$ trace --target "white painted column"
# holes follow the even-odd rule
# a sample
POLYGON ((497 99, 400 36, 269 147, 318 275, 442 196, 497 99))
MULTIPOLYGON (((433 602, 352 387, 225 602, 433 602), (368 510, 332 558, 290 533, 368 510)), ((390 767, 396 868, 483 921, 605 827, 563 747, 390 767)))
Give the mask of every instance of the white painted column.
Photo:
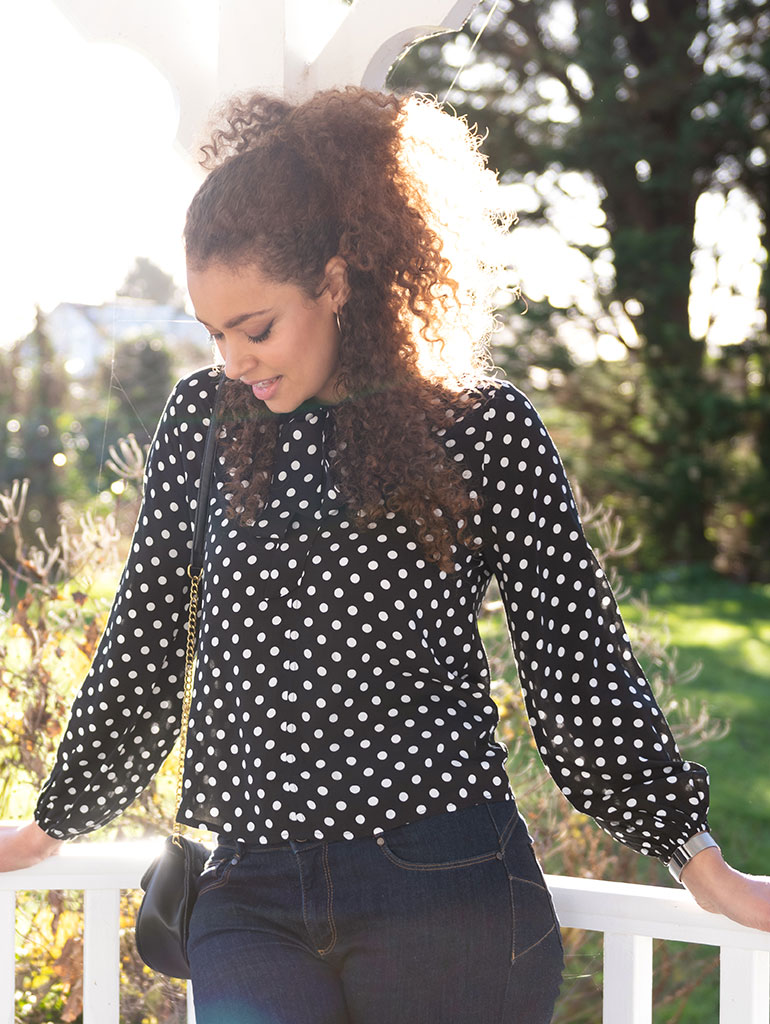
POLYGON ((84 1024, 119 1024, 120 972, 120 889, 86 889, 84 893, 84 936, 83 961, 84 1024))
POLYGON ((404 49, 417 40, 461 28, 467 18, 478 4, 478 0, 358 0, 315 60, 307 67, 303 92, 308 92, 355 82, 373 90, 382 88, 389 68, 404 49))
MULTIPOLYGON (((193 3, 189 0, 136 0, 120 3, 101 0, 54 0, 55 4, 86 39, 129 46, 151 61, 171 84, 179 102, 180 118, 178 137, 184 146, 190 148, 217 93, 217 44, 218 26, 217 11, 211 9, 211 0, 193 3)), ((283 0, 273 0, 268 4, 254 0, 248 4, 250 9, 279 7, 283 10, 283 0)))
POLYGON ((135 0, 121 4, 95 0, 53 0, 87 38, 129 45, 151 60, 170 81, 179 99, 180 117, 178 140, 190 150, 209 110, 234 92, 262 90, 298 99, 318 89, 353 84, 382 89, 389 67, 406 47, 419 39, 461 28, 479 0, 357 0, 349 9, 339 0, 216 0, 192 5, 189 0, 135 0))
POLYGON ((770 952, 756 950, 722 947, 720 951, 720 1024, 768 1024, 770 1020, 770 952))
POLYGON ((652 938, 645 936, 607 932, 604 939, 603 1024, 652 1024, 652 938))
POLYGON ((286 85, 286 2, 279 0, 264 2, 257 0, 219 0, 219 43, 217 88, 222 98, 234 92, 257 88, 282 95, 286 85))

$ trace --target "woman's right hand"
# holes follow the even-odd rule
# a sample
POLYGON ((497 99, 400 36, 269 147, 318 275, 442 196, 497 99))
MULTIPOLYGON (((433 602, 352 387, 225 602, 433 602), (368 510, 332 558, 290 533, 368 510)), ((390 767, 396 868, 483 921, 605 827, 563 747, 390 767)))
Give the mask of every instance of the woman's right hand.
POLYGON ((56 854, 64 842, 48 835, 34 821, 24 825, 14 825, 8 824, 0 825, 0 872, 15 870, 31 866, 56 854))

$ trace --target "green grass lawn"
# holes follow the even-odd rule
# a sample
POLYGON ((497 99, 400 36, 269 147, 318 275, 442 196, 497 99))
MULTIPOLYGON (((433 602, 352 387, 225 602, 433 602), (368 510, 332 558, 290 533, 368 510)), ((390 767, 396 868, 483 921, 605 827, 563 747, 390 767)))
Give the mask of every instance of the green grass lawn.
MULTIPOLYGON (((730 722, 728 735, 700 746, 693 757, 708 766, 711 778, 710 824, 727 860, 740 870, 770 875, 770 585, 742 585, 702 569, 688 569, 628 580, 634 592, 647 594, 649 604, 679 654, 678 665, 683 669, 700 662, 701 670, 694 680, 682 686, 682 694, 695 702, 704 701, 712 714, 730 722)), ((667 1012, 654 1014, 655 1024, 676 1020, 680 1024, 705 1024, 718 1019, 718 977, 716 971, 716 953, 706 946, 688 950, 687 974, 712 969, 697 988, 678 1006, 673 1018, 667 1012)), ((620 609, 629 626, 640 619, 640 609, 625 601, 620 609)))
MULTIPOLYGON (((727 736, 703 745, 692 756, 709 768, 711 779, 711 827, 721 844, 726 858, 735 866, 754 873, 770 874, 770 585, 743 585, 720 577, 705 570, 694 569, 629 580, 635 593, 646 591, 651 609, 660 617, 661 629, 668 631, 672 645, 679 651, 678 664, 684 669, 698 662, 703 667, 694 680, 682 686, 682 694, 694 702, 705 701, 712 714, 731 723, 727 736)), ((629 625, 639 619, 639 609, 624 601, 620 610, 629 625)))

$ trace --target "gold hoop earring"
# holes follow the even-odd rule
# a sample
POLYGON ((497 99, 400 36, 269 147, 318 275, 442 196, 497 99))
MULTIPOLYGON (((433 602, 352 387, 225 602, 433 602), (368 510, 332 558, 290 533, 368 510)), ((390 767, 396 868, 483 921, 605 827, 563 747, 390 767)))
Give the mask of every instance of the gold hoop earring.
POLYGON ((338 331, 341 336, 342 332, 341 323, 339 313, 335 310, 334 315, 338 331))

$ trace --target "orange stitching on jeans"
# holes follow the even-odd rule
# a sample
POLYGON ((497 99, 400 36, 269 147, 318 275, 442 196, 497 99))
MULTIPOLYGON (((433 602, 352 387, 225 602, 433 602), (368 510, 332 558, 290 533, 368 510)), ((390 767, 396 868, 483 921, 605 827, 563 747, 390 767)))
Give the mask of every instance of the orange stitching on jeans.
POLYGON ((396 866, 405 870, 426 871, 448 870, 480 863, 499 858, 498 851, 456 861, 423 864, 404 861, 395 854, 384 844, 377 844, 387 858, 396 866))
POLYGON ((520 815, 517 807, 514 807, 514 812, 500 835, 501 849, 504 851, 507 844, 519 826, 523 824, 523 820, 520 815))
MULTIPOLYGON (((233 866, 232 861, 227 867, 224 872, 219 878, 215 878, 210 884, 203 885, 199 890, 198 897, 225 885, 229 880, 230 874, 233 866)), ((225 858, 214 866, 216 871, 229 858, 225 858)))
POLYGON ((515 800, 504 801, 512 805, 512 812, 507 823, 501 832, 489 805, 489 801, 485 804, 489 816, 498 837, 501 852, 504 852, 506 846, 510 838, 514 833, 516 829, 523 821, 518 811, 518 807, 515 800))
POLYGON ((513 875, 509 874, 509 879, 518 881, 536 888, 543 892, 548 893, 549 891, 546 885, 541 884, 525 877, 513 875))
POLYGON ((552 934, 556 927, 555 922, 551 927, 541 938, 519 953, 514 956, 511 960, 519 959, 530 951, 538 946, 547 938, 552 934))
POLYGON ((320 949, 317 951, 321 956, 329 953, 335 945, 337 936, 333 913, 333 883, 328 863, 328 843, 323 843, 323 862, 324 872, 327 883, 327 918, 331 933, 331 940, 328 946, 324 949, 320 949))
MULTIPOLYGON (((542 885, 529 879, 509 874, 508 877, 509 883, 514 881, 531 886, 544 893, 550 902, 551 898, 547 886, 542 885)), ((512 962, 524 955, 536 947, 548 937, 557 926, 555 920, 548 931, 538 940, 525 949, 517 953, 514 946, 512 958, 512 962)), ((512 905, 515 915, 515 901, 512 888, 509 884, 511 895, 512 905)))
POLYGON ((302 912, 303 920, 308 936, 311 936, 311 931, 308 920, 307 913, 307 908, 308 900, 306 892, 305 879, 304 873, 302 869, 302 860, 295 855, 295 860, 297 865, 300 881, 300 885, 302 901, 302 912))

